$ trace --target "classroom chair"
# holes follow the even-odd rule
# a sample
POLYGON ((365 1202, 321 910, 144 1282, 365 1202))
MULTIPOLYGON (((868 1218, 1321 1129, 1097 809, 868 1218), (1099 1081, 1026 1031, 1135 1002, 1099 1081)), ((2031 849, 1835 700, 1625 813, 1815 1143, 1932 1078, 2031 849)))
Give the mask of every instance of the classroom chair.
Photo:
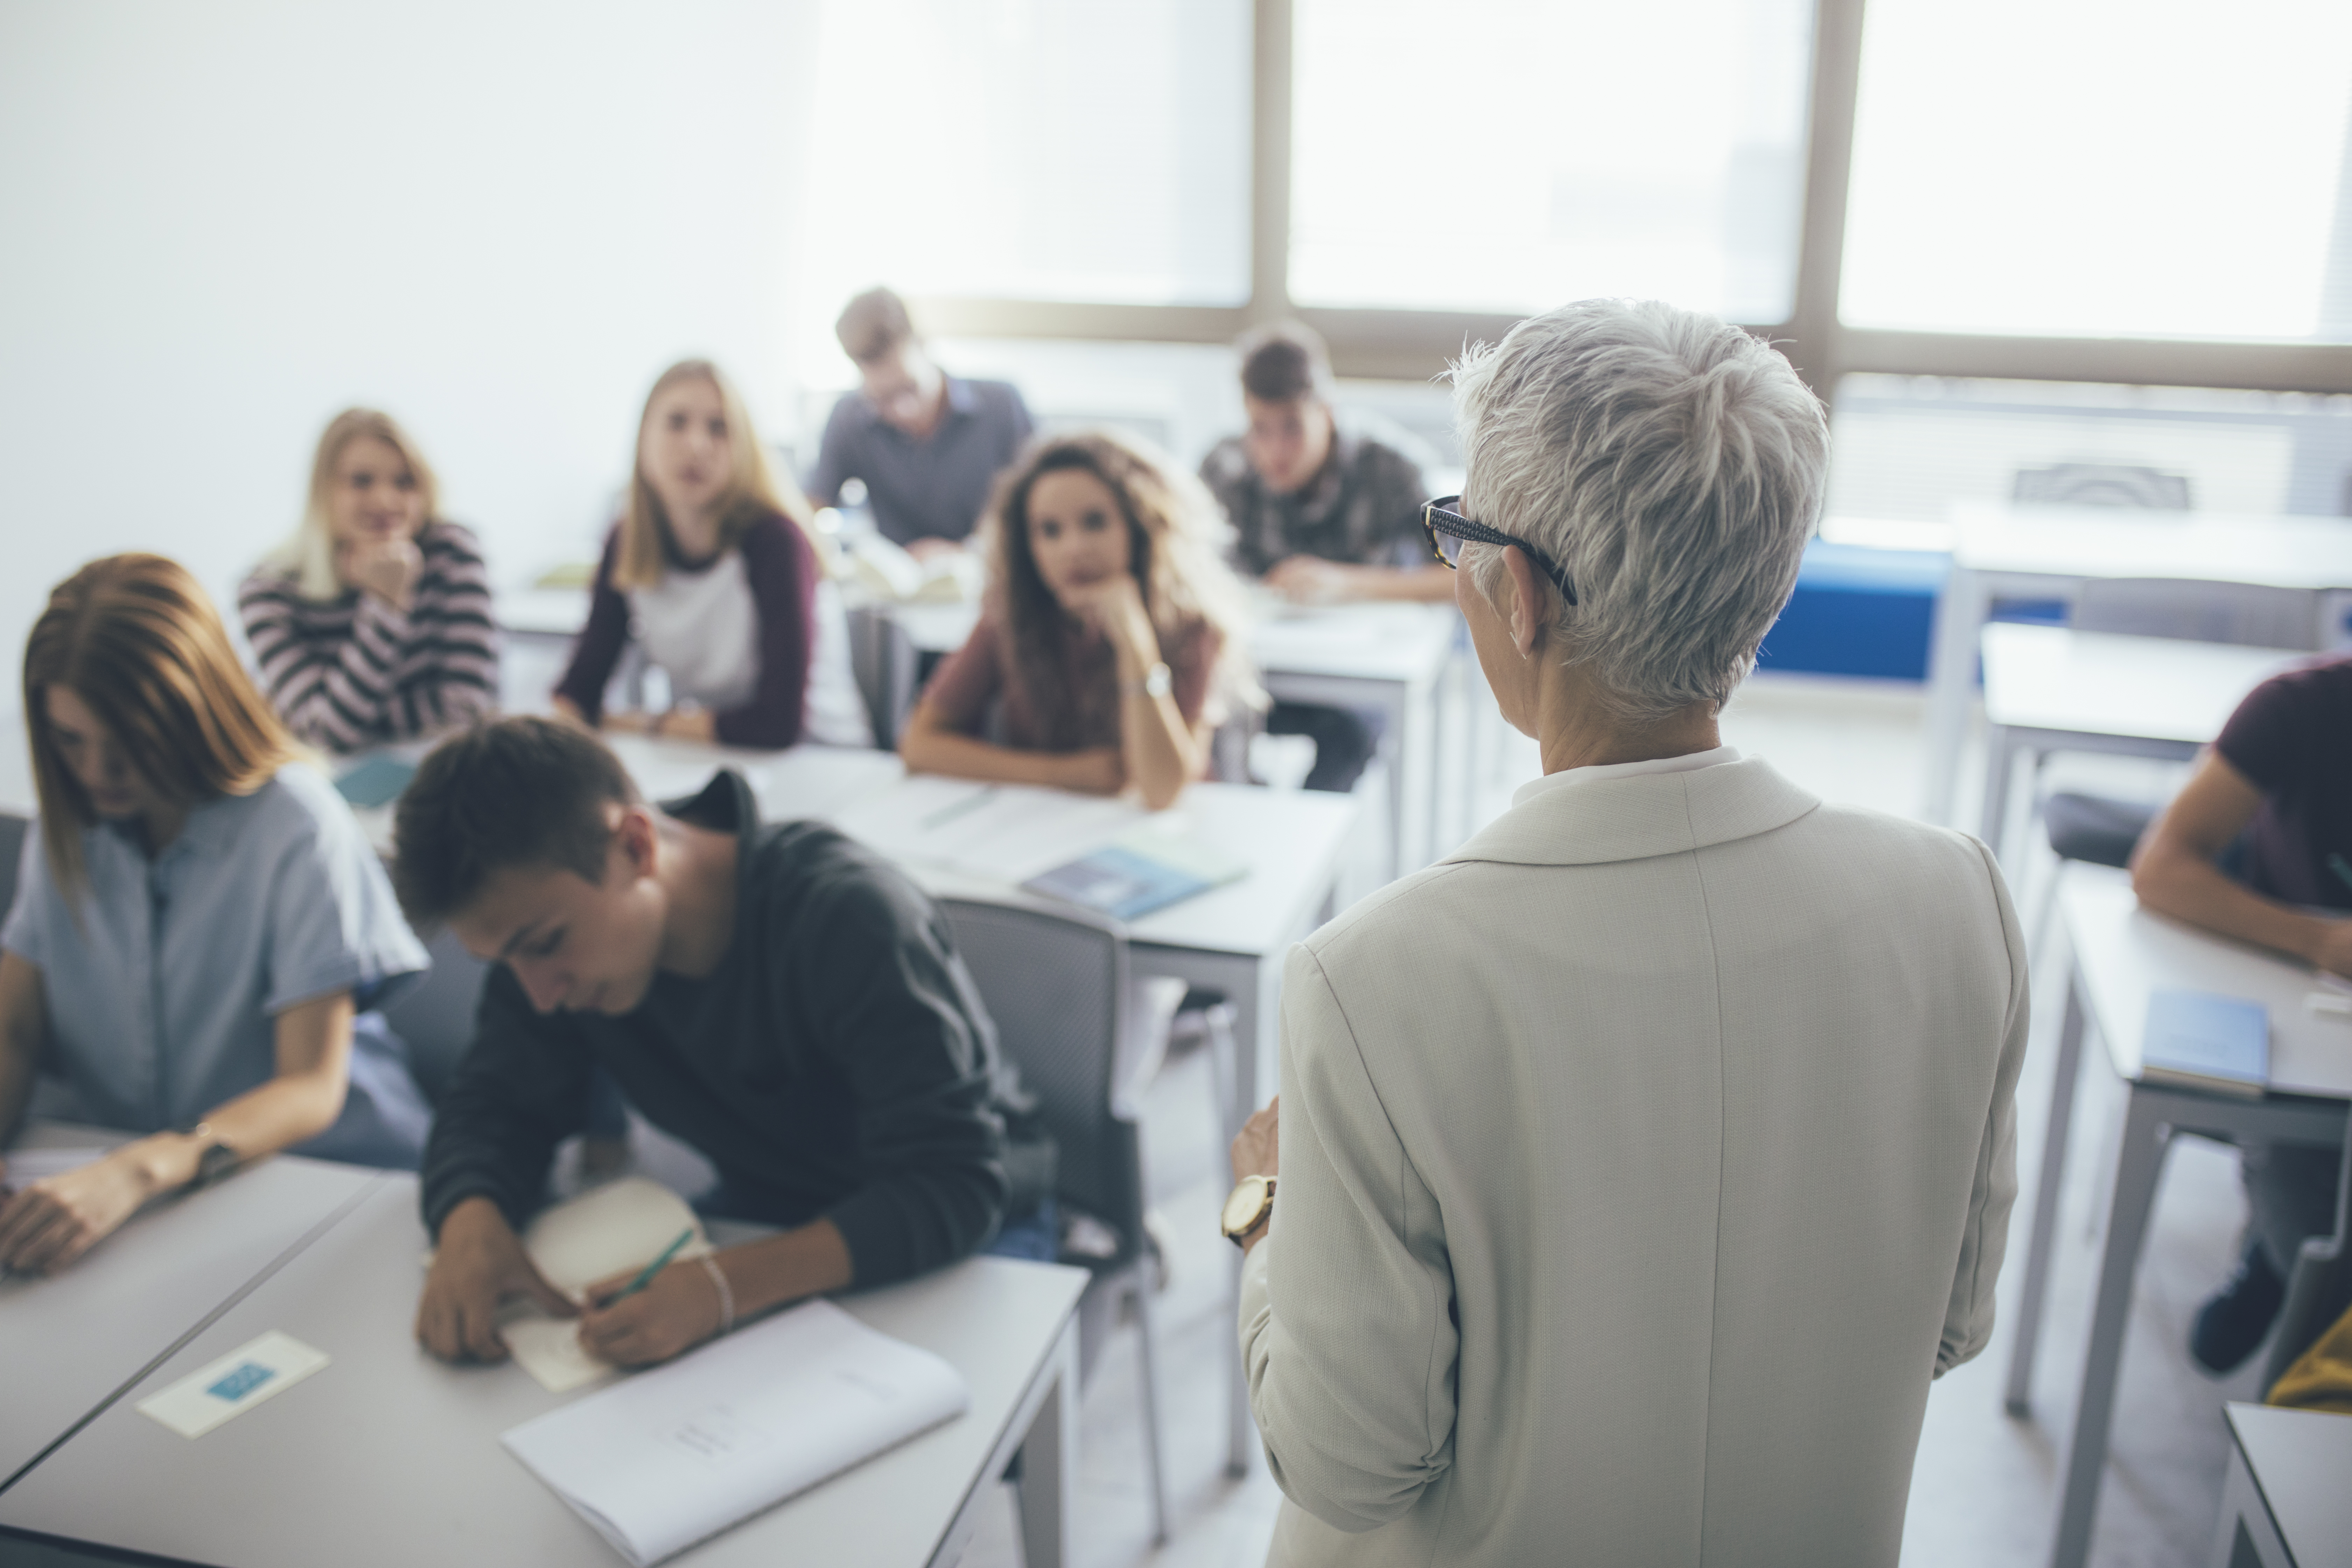
POLYGON ((469 953, 446 927, 426 944, 431 969, 383 1010, 386 1023, 408 1047, 411 1070, 429 1102, 437 1105, 473 1036, 479 998, 489 968, 469 953))
POLYGON ((19 874, 21 857, 31 825, 31 819, 14 813, 0 812, 0 921, 4 921, 12 908, 19 874))
POLYGON ((2263 1389, 2269 1390, 2287 1370, 2352 1304, 2352 1110, 2348 1110, 2345 1142, 2340 1157, 2332 1234, 2305 1238, 2289 1276, 2284 1300, 2273 1330, 2263 1379, 2263 1389))
POLYGON ((1168 1540, 1161 1384, 1153 1303, 1158 1272, 1145 1230, 1146 1202, 1139 1127, 1140 1091, 1159 1068, 1171 1019, 1185 991, 1181 981, 1132 981, 1125 929, 1082 908, 942 900, 960 952, 997 1027, 1002 1050, 1040 1103, 1041 1117, 1057 1144, 1056 1199, 1108 1224, 1118 1240, 1111 1257, 1082 1259, 1096 1276, 1079 1304, 1081 1381, 1088 1377, 1119 1309, 1131 1306, 1139 1332, 1145 1440, 1154 1544, 1168 1540))

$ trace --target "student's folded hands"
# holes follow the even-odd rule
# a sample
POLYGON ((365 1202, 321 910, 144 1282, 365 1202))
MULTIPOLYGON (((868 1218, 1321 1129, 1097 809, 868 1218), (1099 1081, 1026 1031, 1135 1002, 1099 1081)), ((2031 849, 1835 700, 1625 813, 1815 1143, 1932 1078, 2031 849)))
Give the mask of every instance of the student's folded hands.
POLYGON ((501 1302, 511 1297, 527 1295, 557 1317, 572 1317, 580 1309, 540 1274, 499 1210, 488 1197, 476 1196, 460 1203, 444 1218, 415 1322, 415 1336, 431 1352, 446 1361, 500 1362, 509 1352, 497 1328, 501 1302))
POLYGON ((589 1286, 579 1332, 583 1346, 594 1356, 618 1366, 637 1366, 667 1361, 715 1335, 721 1326, 722 1303, 708 1271, 698 1259, 672 1263, 662 1269, 643 1289, 625 1295, 635 1274, 620 1273, 589 1286))
POLYGON ((146 1178, 133 1159, 121 1153, 35 1183, 0 1198, 0 1268, 23 1273, 52 1273, 68 1266, 133 1214, 149 1194, 146 1178))

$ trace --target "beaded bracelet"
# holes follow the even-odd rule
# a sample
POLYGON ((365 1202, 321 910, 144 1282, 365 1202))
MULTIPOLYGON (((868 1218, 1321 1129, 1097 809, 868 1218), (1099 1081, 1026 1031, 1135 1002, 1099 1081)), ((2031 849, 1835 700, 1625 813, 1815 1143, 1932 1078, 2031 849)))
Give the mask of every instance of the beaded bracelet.
POLYGON ((709 1277, 719 1296, 721 1315, 717 1335, 723 1336, 731 1331, 735 1320, 735 1310, 730 1285, 712 1254, 705 1253, 699 1256, 698 1260, 709 1277))

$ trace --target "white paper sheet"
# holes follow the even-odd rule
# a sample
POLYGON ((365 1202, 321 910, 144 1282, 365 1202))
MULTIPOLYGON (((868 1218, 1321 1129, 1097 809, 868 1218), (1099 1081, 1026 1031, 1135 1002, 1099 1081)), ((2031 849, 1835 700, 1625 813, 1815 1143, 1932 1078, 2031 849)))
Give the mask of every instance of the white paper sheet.
POLYGON ((0 1160, 5 1160, 5 1171, 0 1171, 0 1186, 17 1188, 93 1163, 108 1152, 97 1147, 31 1148, 10 1150, 0 1154, 0 1160))
POLYGON ((1131 802, 1032 786, 988 784, 918 774, 835 815, 834 825, 892 858, 930 866, 992 881, 1014 884, 1080 857, 1154 819, 1131 802))
POLYGON ((138 1404, 137 1410, 184 1436, 194 1440, 236 1415, 269 1399, 329 1364, 328 1355, 280 1331, 271 1331, 138 1404))
MULTIPOLYGON (((541 1213, 522 1236, 526 1252, 551 1284, 577 1302, 595 1281, 641 1268, 661 1253, 683 1229, 692 1231, 692 1238, 676 1256, 689 1259, 711 1249, 698 1216, 678 1194, 650 1180, 632 1176, 608 1184, 541 1213)), ((576 1321, 554 1317, 527 1299, 509 1303, 501 1316, 500 1332, 515 1362, 551 1393, 564 1393, 613 1374, 616 1369, 592 1355, 579 1343, 576 1321)))
POLYGON ((933 1354, 875 1331, 829 1301, 814 1300, 505 1432, 501 1443, 637 1568, 647 1568, 968 1409, 969 1389, 956 1370, 933 1354))

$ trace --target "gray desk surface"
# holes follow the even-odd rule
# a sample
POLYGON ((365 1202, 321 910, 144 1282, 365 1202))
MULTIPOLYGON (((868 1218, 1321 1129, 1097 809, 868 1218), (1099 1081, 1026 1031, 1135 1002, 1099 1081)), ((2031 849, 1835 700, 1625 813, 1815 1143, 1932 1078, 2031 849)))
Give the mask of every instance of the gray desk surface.
MULTIPOLYGON (((551 1395, 515 1366, 446 1367, 418 1348, 411 1332, 425 1247, 413 1179, 397 1174, 0 1498, 0 1524, 119 1548, 255 1568, 491 1563, 510 1568, 618 1562, 609 1547, 499 1445, 501 1431, 589 1392, 551 1395), (136 1401, 271 1329, 283 1331, 334 1358, 323 1371, 196 1440, 184 1439, 133 1409, 136 1401)), ((698 1568, 756 1563, 923 1563, 949 1529, 1075 1307, 1087 1278, 1081 1270, 982 1258, 897 1288, 841 1299, 843 1306, 877 1328, 940 1353, 969 1380, 973 1401, 967 1414, 674 1560, 698 1568)))
MULTIPOLYGON (((108 1401, 380 1178, 380 1172, 278 1155, 207 1190, 154 1203, 57 1277, 0 1279, 0 1489, 44 1450, 108 1401)), ((36 1130, 22 1142, 26 1146, 70 1147, 119 1142, 122 1135, 50 1126, 36 1130)))
POLYGON ((2324 1568, 2352 1563, 2352 1416, 2233 1403, 2224 1408, 2231 1433, 2254 1479, 2273 1521, 2298 1568, 2324 1568))
POLYGON ((2311 969, 2286 959, 2212 935, 2139 907, 2126 873, 2077 862, 2064 867, 2059 897, 2092 1011, 2116 1075, 2128 1081, 2137 1080, 2149 994, 2159 989, 2205 990, 2263 1004, 2271 1026, 2271 1087, 2275 1092, 2352 1099, 2352 1018, 2309 1011, 2305 999, 2319 987, 2311 969))
MULTIPOLYGON (((1129 933, 1138 943, 1261 957, 1278 955, 1313 923, 1307 917, 1327 897, 1360 805, 1354 796, 1220 784, 1195 784, 1172 809, 1198 839, 1250 868, 1243 879, 1131 921, 1129 933)), ((805 745, 784 752, 752 752, 633 737, 614 737, 614 750, 646 795, 657 799, 698 790, 719 766, 741 770, 768 816, 827 818, 845 806, 887 788, 905 774, 895 753, 805 745)), ((982 897, 1003 890, 914 868, 912 872, 934 892, 982 897)), ((1072 857, 1095 846, 1073 842, 1072 857)))

